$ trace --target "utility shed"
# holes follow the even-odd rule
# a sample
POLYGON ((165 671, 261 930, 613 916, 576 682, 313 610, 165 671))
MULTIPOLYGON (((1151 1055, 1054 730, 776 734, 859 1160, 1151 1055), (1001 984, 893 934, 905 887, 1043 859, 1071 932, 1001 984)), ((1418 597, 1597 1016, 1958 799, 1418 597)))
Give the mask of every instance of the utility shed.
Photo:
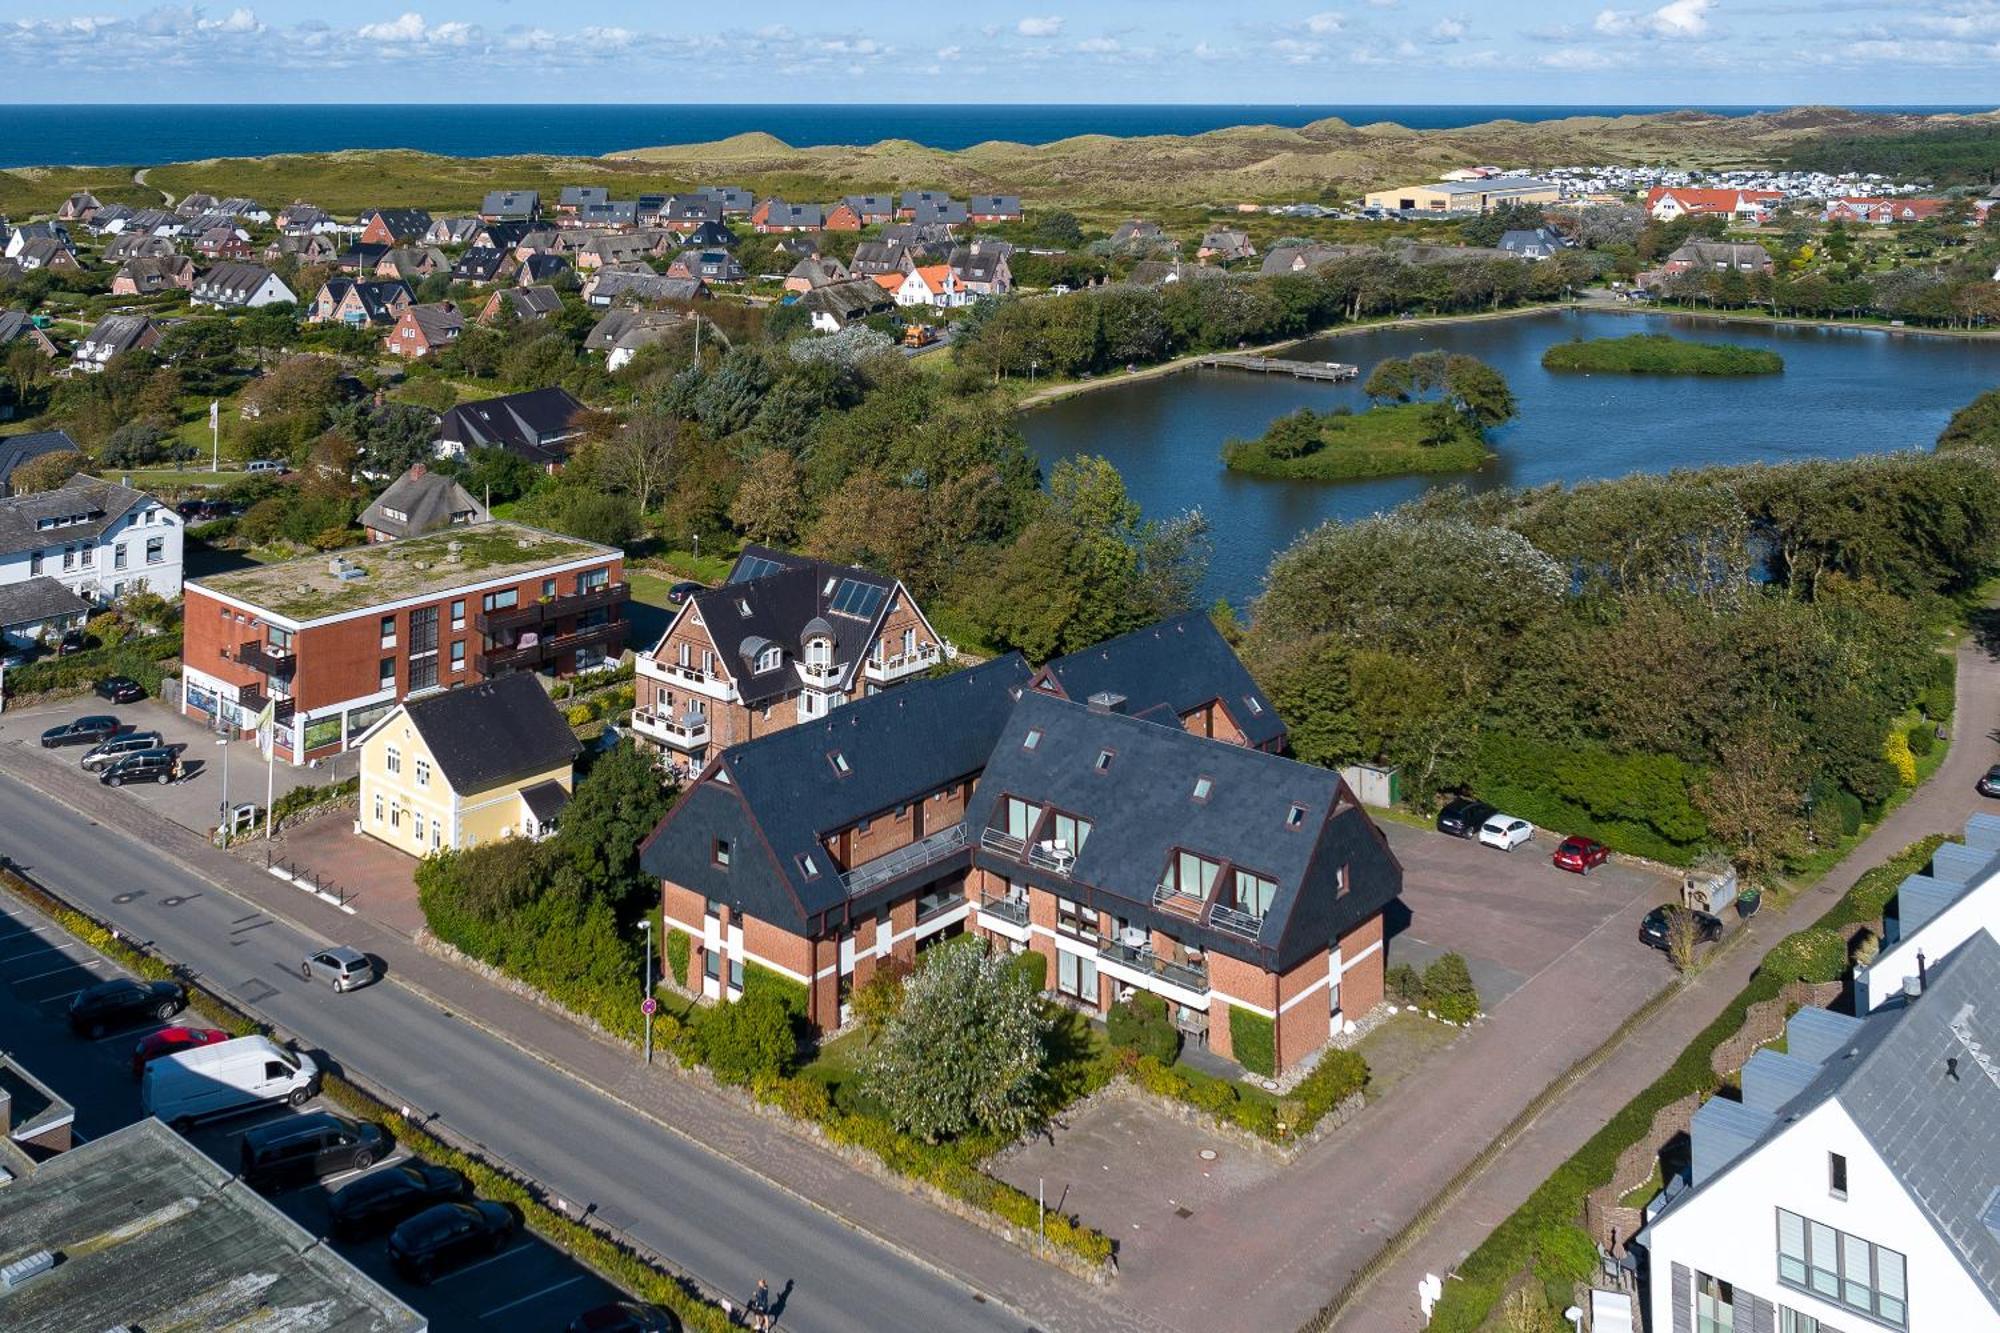
POLYGON ((0 1291, 0 1327, 12 1333, 75 1333, 123 1327, 138 1329, 227 1329, 234 1333, 424 1333, 429 1323, 156 1119, 147 1119, 57 1156, 0 1190, 0 1268, 46 1250, 56 1259, 49 1269, 0 1291))

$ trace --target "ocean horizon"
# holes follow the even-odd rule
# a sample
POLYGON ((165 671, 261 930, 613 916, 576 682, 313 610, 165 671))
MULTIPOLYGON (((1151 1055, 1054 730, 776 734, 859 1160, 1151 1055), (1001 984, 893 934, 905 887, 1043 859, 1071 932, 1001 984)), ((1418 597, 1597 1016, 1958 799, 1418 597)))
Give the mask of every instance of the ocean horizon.
MULTIPOLYGON (((0 105, 10 132, 0 147, 0 169, 33 166, 145 166, 196 159, 363 149, 409 149, 459 158, 513 155, 598 156, 635 148, 706 142, 750 132, 768 133, 795 147, 866 144, 893 137, 948 151, 995 139, 1040 144, 1080 135, 1186 135, 1250 123, 1298 126, 1333 116, 1358 125, 1389 121, 1414 129, 1450 129, 1502 118, 1533 122, 1582 115, 1625 115, 1692 109, 1736 116, 1788 109, 1780 104, 1723 106, 1440 104, 976 104, 953 105, 841 104, 542 104, 355 104, 227 105, 206 104, 0 105)), ((1984 111, 1986 106, 1855 106, 1856 111, 1928 114, 1984 111)))

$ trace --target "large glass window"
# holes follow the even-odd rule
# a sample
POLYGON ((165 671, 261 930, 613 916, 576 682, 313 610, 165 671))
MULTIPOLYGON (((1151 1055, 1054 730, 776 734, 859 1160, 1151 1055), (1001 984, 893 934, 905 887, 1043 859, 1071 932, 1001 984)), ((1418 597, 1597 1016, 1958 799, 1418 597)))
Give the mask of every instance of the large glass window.
POLYGON ((1817 1319, 1782 1306, 1778 1310, 1777 1333, 1822 1333, 1821 1325, 1817 1319))
POLYGON ((1175 889, 1179 894, 1204 900, 1208 897, 1219 869, 1218 865, 1195 854, 1183 851, 1177 855, 1175 889))
POLYGON ((1695 1278, 1695 1299, 1696 1333, 1735 1333, 1733 1285, 1704 1273, 1696 1273, 1695 1278))
POLYGON ((1895 1327, 1905 1327, 1907 1319, 1905 1255, 1780 1208, 1777 1213, 1780 1282, 1895 1327))
POLYGON ((1260 918, 1269 913, 1277 886, 1273 881, 1239 869, 1235 874, 1235 905, 1237 910, 1260 918))
POLYGON ((1059 812, 1053 818, 1053 837, 1073 854, 1080 854, 1093 826, 1090 821, 1059 812))
POLYGON ((485 594, 482 599, 482 609, 488 612, 512 608, 517 605, 518 597, 517 590, 511 588, 485 594))
POLYGON ((1066 951, 1058 950, 1058 988, 1061 993, 1086 1002, 1094 1007, 1098 1001, 1098 975, 1095 961, 1066 951))
POLYGON ((1041 815, 1041 807, 1011 796, 1006 799, 1007 834, 1024 841, 1032 835, 1041 815))

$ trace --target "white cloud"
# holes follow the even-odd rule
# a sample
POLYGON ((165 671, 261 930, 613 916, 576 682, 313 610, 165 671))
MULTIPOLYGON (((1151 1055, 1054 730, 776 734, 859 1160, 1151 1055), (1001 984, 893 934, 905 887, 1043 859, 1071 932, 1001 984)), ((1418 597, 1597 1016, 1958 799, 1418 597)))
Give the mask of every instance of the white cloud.
POLYGON ((1463 39, 1467 33, 1468 27, 1463 21, 1449 17, 1439 19, 1429 30, 1426 38, 1433 43, 1440 44, 1455 43, 1463 39))
POLYGON ((1607 8, 1599 12, 1592 23, 1598 33, 1611 36, 1645 35, 1674 38, 1691 38, 1703 36, 1708 31, 1708 16, 1717 0, 1670 0, 1665 4, 1648 13, 1607 8))
POLYGON ((1561 70, 1597 70, 1609 68, 1625 63, 1625 58, 1617 53, 1586 47, 1564 47, 1550 52, 1540 58, 1537 63, 1547 68, 1561 70))
POLYGON ((1303 22, 1304 29, 1311 33, 1322 35, 1337 33, 1343 28, 1345 20, 1343 15, 1332 11, 1325 11, 1309 15, 1303 22))
POLYGON ((1060 16, 1030 16, 1020 19, 1016 26, 1016 30, 1021 36, 1038 39, 1052 38, 1059 35, 1066 21, 1060 16))
POLYGON ((252 33, 261 31, 263 27, 252 10, 245 8, 237 8, 224 18, 217 20, 203 19, 198 22, 199 30, 227 33, 252 33))
POLYGON ((1076 50, 1081 53, 1092 54, 1104 54, 1117 53, 1123 49, 1120 43, 1115 39, 1107 37, 1091 37, 1077 43, 1076 50))
POLYGON ((1288 64, 1306 64, 1317 58, 1322 49, 1319 43, 1289 38, 1280 38, 1271 43, 1271 50, 1288 64))
POLYGON ((364 40, 374 41, 411 43, 423 41, 428 27, 420 13, 406 12, 394 20, 388 22, 364 24, 357 31, 357 36, 364 40))
POLYGON ((947 62, 959 60, 963 54, 961 46, 949 45, 938 49, 935 54, 938 60, 947 62))

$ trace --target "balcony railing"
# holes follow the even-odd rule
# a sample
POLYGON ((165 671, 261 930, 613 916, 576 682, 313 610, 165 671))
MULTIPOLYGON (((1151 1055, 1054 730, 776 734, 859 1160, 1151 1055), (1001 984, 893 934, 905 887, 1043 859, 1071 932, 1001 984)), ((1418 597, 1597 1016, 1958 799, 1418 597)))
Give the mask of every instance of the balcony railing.
POLYGON ((1162 883, 1156 887, 1152 901, 1154 907, 1185 917, 1199 918, 1204 904, 1204 899, 1198 896, 1182 894, 1171 883, 1162 883))
POLYGON ((1210 909, 1209 924, 1214 928, 1253 941, 1259 937, 1264 919, 1262 915, 1248 912, 1218 904, 1210 909))
POLYGON ((1059 849, 1047 842, 1028 844, 1022 839, 998 829, 986 828, 981 833, 981 845, 986 849, 1067 878, 1074 863, 1074 854, 1065 849, 1059 849))
POLYGON ((621 604, 629 600, 629 583, 610 583, 578 593, 555 596, 546 600, 514 607, 479 612, 475 618, 475 626, 479 632, 492 635, 523 628, 528 628, 579 615, 595 609, 621 604))
POLYGON ((979 903, 979 911, 1025 928, 1030 924, 1030 905, 1028 899, 1001 895, 982 894, 979 903))
POLYGON ((1133 946, 1112 940, 1100 941, 1098 952, 1100 957, 1146 972, 1163 981, 1197 993, 1205 993, 1208 989, 1208 976, 1205 964, 1178 962, 1158 956, 1149 946, 1133 946))
POLYGON ((965 826, 961 823, 951 825, 845 872, 841 877, 847 896, 855 896, 948 857, 966 846, 967 838, 965 826))
POLYGON ((917 904, 915 923, 921 925, 951 911, 965 906, 966 899, 963 893, 941 896, 920 898, 917 904))
POLYGON ((235 649, 235 661, 268 676, 290 676, 296 668, 296 658, 291 650, 255 641, 238 644, 235 649))
POLYGON ((476 658, 475 665, 482 675, 503 671, 540 666, 578 648, 622 637, 627 625, 621 619, 575 631, 541 638, 535 643, 490 648, 476 658))
POLYGON ((869 658, 865 663, 865 674, 868 679, 881 683, 898 680, 936 665, 943 656, 938 644, 923 644, 909 651, 869 658))
POLYGON ((837 680, 843 670, 838 663, 828 662, 821 663, 808 661, 802 661, 797 664, 800 675, 807 683, 822 684, 829 684, 837 680))
MULTIPOLYGON (((247 727, 272 699, 270 695, 253 687, 239 691, 237 703, 243 715, 243 725, 247 727)), ((295 701, 288 697, 276 698, 273 714, 274 722, 282 723, 291 719, 295 712, 295 701)))
POLYGON ((692 751, 704 748, 710 740, 710 722, 706 716, 676 718, 650 710, 636 709, 632 715, 633 727, 638 733, 660 741, 675 748, 692 751))

